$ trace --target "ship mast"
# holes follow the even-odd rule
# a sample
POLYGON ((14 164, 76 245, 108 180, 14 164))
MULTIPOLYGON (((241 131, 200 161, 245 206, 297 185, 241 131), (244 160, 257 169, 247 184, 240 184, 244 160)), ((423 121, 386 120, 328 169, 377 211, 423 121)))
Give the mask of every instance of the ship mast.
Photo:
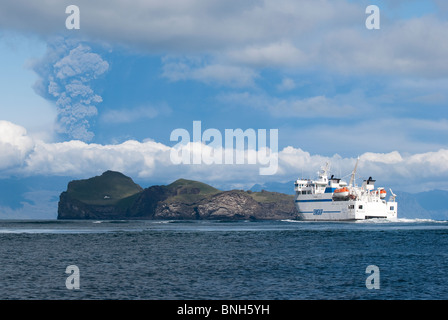
POLYGON ((325 176, 328 175, 329 167, 330 166, 328 161, 327 163, 326 161, 326 163, 325 167, 323 167, 321 168, 322 172, 323 177, 325 174, 325 176))
MULTIPOLYGON (((355 165, 355 167, 351 175, 351 180, 350 178, 349 186, 352 186, 352 183, 354 183, 355 177, 356 172, 359 160, 359 156, 358 155, 357 161, 355 165)), ((354 184, 353 185, 354 187, 354 184)))

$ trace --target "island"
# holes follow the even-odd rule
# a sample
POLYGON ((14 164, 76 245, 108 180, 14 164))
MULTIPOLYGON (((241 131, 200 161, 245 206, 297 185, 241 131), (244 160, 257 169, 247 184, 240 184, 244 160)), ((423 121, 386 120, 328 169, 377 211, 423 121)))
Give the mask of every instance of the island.
POLYGON ((294 197, 290 195, 262 190, 261 192, 238 190, 221 191, 207 184, 193 180, 179 179, 168 185, 155 185, 144 189, 127 176, 119 172, 109 170, 98 176, 87 179, 70 181, 66 191, 61 193, 58 205, 58 214, 57 219, 85 219, 108 220, 154 219, 193 220, 209 219, 222 220, 262 220, 297 219, 297 214, 294 204, 294 197))

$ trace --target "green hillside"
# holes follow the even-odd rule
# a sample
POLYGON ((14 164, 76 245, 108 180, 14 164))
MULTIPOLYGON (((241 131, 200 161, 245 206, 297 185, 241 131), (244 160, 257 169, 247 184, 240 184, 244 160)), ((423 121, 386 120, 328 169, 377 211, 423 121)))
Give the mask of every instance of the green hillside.
POLYGON ((101 175, 89 179, 73 181, 68 184, 67 190, 61 193, 58 205, 58 219, 232 219, 292 219, 296 217, 296 212, 293 196, 267 191, 257 192, 238 190, 222 191, 204 183, 191 180, 179 179, 168 185, 156 185, 143 189, 130 178, 118 172, 106 171, 101 175))
POLYGON ((279 193, 277 192, 271 192, 262 190, 261 192, 251 192, 249 191, 250 196, 256 201, 262 203, 275 203, 280 201, 284 201, 288 202, 289 201, 293 203, 294 199, 293 195, 279 193))
POLYGON ((139 193, 143 190, 139 185, 134 183, 132 179, 118 172, 110 171, 105 171, 102 175, 87 179, 73 181, 68 184, 67 195, 86 204, 95 205, 113 205, 126 198, 131 197, 139 193))
POLYGON ((165 187, 174 195, 165 200, 166 203, 179 202, 189 203, 193 203, 200 200, 218 193, 221 191, 211 186, 201 182, 191 180, 183 179, 179 179, 165 187))
POLYGON ((172 190, 175 189, 181 188, 182 189, 194 189, 192 188, 199 189, 199 190, 201 194, 214 194, 219 192, 221 191, 211 186, 201 182, 191 180, 183 179, 179 179, 174 182, 168 185, 167 187, 172 190))

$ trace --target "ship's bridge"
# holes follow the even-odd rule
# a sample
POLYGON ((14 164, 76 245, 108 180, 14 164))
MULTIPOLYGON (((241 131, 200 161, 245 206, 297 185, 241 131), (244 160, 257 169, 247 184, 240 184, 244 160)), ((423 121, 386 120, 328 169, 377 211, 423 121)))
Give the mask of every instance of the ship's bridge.
POLYGON ((295 180, 295 192, 298 194, 318 194, 329 193, 333 194, 336 189, 342 186, 346 186, 348 184, 338 178, 335 178, 333 174, 330 179, 328 179, 329 163, 325 163, 327 164, 318 172, 318 180, 301 179, 295 180))
POLYGON ((320 176, 318 180, 303 179, 299 179, 295 181, 295 191, 299 194, 313 194, 332 193, 338 188, 348 185, 345 181, 341 181, 341 179, 332 177, 329 179, 325 176, 320 176))
POLYGON ((314 194, 315 192, 316 185, 315 184, 312 180, 308 179, 299 179, 295 181, 295 192, 296 192, 300 194, 314 194))

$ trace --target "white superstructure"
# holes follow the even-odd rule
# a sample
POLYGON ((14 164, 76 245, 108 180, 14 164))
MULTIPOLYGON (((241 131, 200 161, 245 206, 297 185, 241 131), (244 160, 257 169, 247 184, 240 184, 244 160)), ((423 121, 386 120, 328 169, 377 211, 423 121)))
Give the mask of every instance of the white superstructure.
POLYGON ((332 176, 328 179, 328 163, 320 171, 317 180, 301 179, 295 180, 295 204, 298 211, 298 217, 303 220, 328 220, 332 221, 353 220, 360 220, 372 218, 387 218, 389 219, 397 217, 397 202, 395 201, 396 195, 390 190, 391 194, 389 200, 385 200, 387 193, 384 188, 375 188, 374 183, 376 182, 371 177, 363 182, 361 187, 355 186, 355 175, 358 162, 357 162, 348 184, 340 179, 332 176))

